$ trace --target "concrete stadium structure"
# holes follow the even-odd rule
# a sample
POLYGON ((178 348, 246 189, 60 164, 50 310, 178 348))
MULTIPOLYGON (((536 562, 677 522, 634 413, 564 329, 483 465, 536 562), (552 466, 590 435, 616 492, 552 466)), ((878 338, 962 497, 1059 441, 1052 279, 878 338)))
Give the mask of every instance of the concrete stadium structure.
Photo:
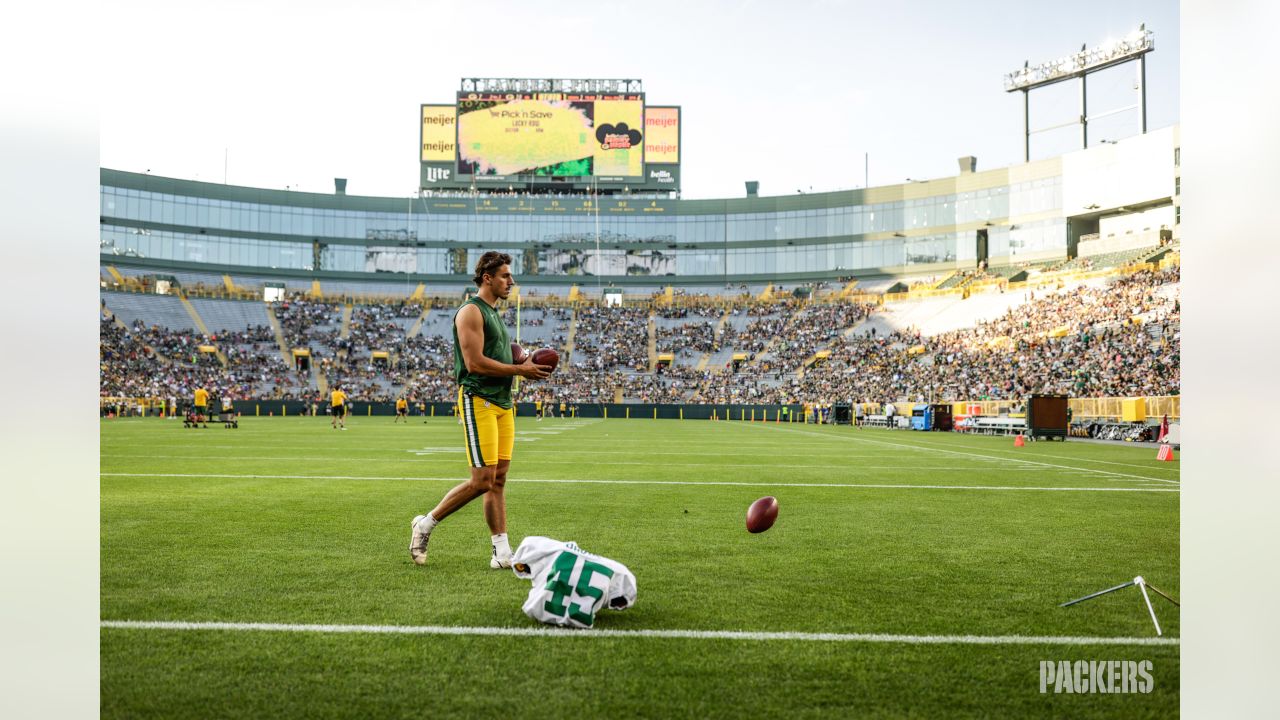
POLYGON ((391 198, 312 193, 225 185, 101 169, 101 263, 134 273, 191 274, 218 282, 222 275, 276 280, 292 288, 314 279, 378 292, 423 283, 430 290, 467 286, 477 252, 494 249, 511 253, 520 283, 533 288, 608 285, 640 291, 670 285, 697 288, 734 284, 801 283, 856 278, 940 276, 984 262, 990 267, 1044 262, 1145 246, 1180 235, 1179 128, 1175 126, 1043 160, 978 172, 966 157, 957 176, 840 192, 682 201, 665 195, 563 196, 469 195, 391 198))

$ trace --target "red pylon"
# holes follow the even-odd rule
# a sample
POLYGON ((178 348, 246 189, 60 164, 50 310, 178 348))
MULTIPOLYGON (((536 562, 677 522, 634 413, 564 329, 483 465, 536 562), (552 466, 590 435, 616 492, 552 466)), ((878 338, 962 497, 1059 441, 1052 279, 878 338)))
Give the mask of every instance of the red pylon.
POLYGON ((1017 447, 1021 447, 1025 446, 1025 440, 1023 434, 1019 434, 1015 437, 1014 446, 1017 447))

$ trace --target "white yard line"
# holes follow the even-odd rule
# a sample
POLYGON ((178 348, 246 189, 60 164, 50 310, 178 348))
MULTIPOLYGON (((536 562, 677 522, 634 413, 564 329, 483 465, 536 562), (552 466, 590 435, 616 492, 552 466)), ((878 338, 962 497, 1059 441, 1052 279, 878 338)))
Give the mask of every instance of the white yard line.
MULTIPOLYGON (((104 454, 102 458, 144 461, 155 459, 258 461, 265 462, 314 462, 316 458, 309 456, 264 456, 144 454, 132 455, 104 454)), ((858 471, 869 470, 933 471, 946 472, 1011 472, 1036 471, 1034 467, 974 467, 899 465, 857 465, 853 469, 858 471)), ((437 459, 417 459, 402 457, 345 457, 324 459, 327 464, 346 461, 364 463, 438 463, 437 459)), ((662 467, 729 468, 761 468, 761 463, 728 463, 712 460, 702 463, 686 463, 662 462, 662 467)), ((436 449, 413 450, 408 452, 423 455, 464 455, 462 448, 436 449)), ((528 458, 529 464, 580 465, 582 461, 528 458)), ((610 466, 632 466, 653 467, 653 461, 609 461, 610 466)), ((828 463, 810 464, 787 463, 786 468, 825 469, 830 470, 832 466, 828 463)), ((1092 474, 1088 469, 1080 472, 1092 474)))
MULTIPOLYGON (((823 433, 783 428, 779 428, 780 431, 796 433, 837 440, 882 445, 898 448, 906 448, 986 459, 995 459, 1007 462, 1015 462, 1058 469, 1073 470, 1086 469, 1074 466, 1040 462, 1018 458, 1008 458, 940 448, 933 446, 896 443, 880 440, 874 440, 852 436, 842 436, 838 437, 823 433)), ((1093 470, 1094 473, 1119 477, 1161 482, 1178 485, 1179 481, 1165 479, 1104 470, 1093 470)))
MULTIPOLYGON (((1180 493, 1178 488, 1050 487, 885 484, 797 483, 716 481, 613 480, 603 479, 555 479, 511 478, 508 483, 652 485, 721 486, 772 488, 785 487, 870 489, 972 490, 987 491, 1106 492, 1147 492, 1180 493)), ((311 475, 222 474, 140 473, 102 472, 101 477, 208 478, 231 479, 294 479, 317 480, 394 481, 425 481, 460 482, 460 476, 445 477, 311 475)))
MULTIPOLYGON (((650 450, 638 448, 627 450, 597 450, 565 449, 556 447, 522 448, 522 454, 567 456, 572 455, 618 455, 630 453, 640 453, 646 455, 686 457, 718 457, 717 452, 705 448, 695 452, 650 450)), ((276 455, 262 457, 209 455, 159 455, 147 452, 114 452, 119 448, 113 448, 108 452, 101 453, 100 458, 144 459, 157 457, 195 459, 259 459, 270 460, 287 458, 310 461, 315 460, 315 448, 299 448, 305 455, 284 456, 276 455)), ((434 446, 422 448, 406 448, 399 446, 388 448, 363 448, 350 450, 342 448, 344 459, 366 459, 362 457, 352 457, 359 453, 382 454, 389 452, 441 452, 448 451, 465 452, 461 443, 455 446, 434 446)), ((722 448, 723 453, 738 457, 795 457, 812 458, 815 453, 787 453, 729 448, 722 448)), ((246 451, 263 450, 291 450, 275 446, 265 446, 205 445, 192 450, 227 449, 246 451)), ((854 455, 841 453, 841 459, 873 459, 884 460, 885 453, 854 455)), ((987 462, 1003 464, 1008 462, 1003 458, 993 458, 987 462)), ((155 447, 151 445, 135 447, 155 447)))
POLYGON ((1178 646, 1181 638, 1145 637, 1025 636, 1021 635, 918 635, 871 633, 827 633, 687 630, 611 630, 607 629, 573 630, 548 627, 489 627, 309 624, 104 620, 100 624, 102 629, 169 631, 214 631, 395 635, 497 636, 511 636, 553 638, 612 638, 819 642, 841 642, 939 645, 963 645, 1178 646))
MULTIPOLYGON (((1064 460, 1072 460, 1082 462, 1123 466, 1149 470, 1162 471, 1166 470, 1171 471, 1177 471, 1177 467, 1151 467, 1135 463, 1130 463, 1115 461, 1100 460, 1081 457, 1064 456, 1036 454, 1037 458, 1048 458, 1064 460)), ((1013 453, 1017 453, 1017 450, 997 450, 986 450, 986 452, 1013 453)))

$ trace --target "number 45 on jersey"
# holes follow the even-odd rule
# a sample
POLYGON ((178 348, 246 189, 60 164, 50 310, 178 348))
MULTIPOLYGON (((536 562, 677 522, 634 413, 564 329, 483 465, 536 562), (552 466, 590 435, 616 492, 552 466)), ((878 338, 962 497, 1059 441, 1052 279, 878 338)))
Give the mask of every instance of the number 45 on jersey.
POLYGON ((533 536, 524 539, 513 556, 513 571, 517 577, 532 580, 532 588, 522 610, 531 618, 547 624, 585 629, 593 627, 596 615, 603 608, 623 610, 633 605, 636 599, 636 584, 634 575, 621 563, 584 551, 572 542, 563 542, 543 537, 533 536))

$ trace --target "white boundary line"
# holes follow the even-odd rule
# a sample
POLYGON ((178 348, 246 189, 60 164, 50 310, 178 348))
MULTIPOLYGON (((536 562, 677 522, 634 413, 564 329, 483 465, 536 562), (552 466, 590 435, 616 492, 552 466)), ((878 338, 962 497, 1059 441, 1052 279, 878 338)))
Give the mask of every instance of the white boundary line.
MULTIPOLYGON (((264 456, 258 457, 242 456, 173 454, 161 455, 146 452, 145 448, 155 448, 154 444, 131 446, 142 450, 136 451, 120 447, 106 448, 100 453, 99 458, 139 459, 156 458, 189 459, 257 459, 269 460, 284 459, 313 461, 316 447, 296 448, 306 454, 286 456, 264 456)), ((536 455, 574 456, 579 455, 606 455, 613 456, 631 454, 656 455, 682 457, 715 457, 705 449, 695 452, 647 450, 642 448, 609 450, 567 450, 550 447, 522 448, 521 452, 536 455)), ((342 460, 360 460, 385 458, 387 452, 413 452, 424 451, 465 453, 465 448, 460 444, 456 446, 435 446, 419 448, 405 448, 401 446, 394 446, 366 449, 348 452, 344 447, 342 460), (370 455, 361 456, 359 451, 370 455)), ((768 451, 746 452, 732 448, 722 448, 721 453, 735 457, 783 457, 812 458, 815 453, 785 453, 768 451)), ((256 446, 217 445, 194 448, 198 450, 219 449, 231 449, 244 451, 294 449, 268 445, 256 446)), ((884 453, 851 455, 841 453, 841 459, 885 459, 884 453)), ((1007 464, 1006 458, 992 458, 989 462, 993 464, 1007 464)), ((827 464, 820 467, 831 467, 827 464)))
MULTIPOLYGON (((1086 492, 1132 492, 1181 493, 1179 488, 1148 487, 1136 488, 1092 487, 1045 487, 878 484, 797 483, 718 481, 611 480, 605 479, 557 479, 511 478, 508 483, 654 485, 718 486, 759 487, 763 488, 792 487, 859 489, 905 489, 938 490, 1086 492)), ((459 477, 352 476, 340 475, 277 475, 255 474, 199 474, 102 472, 100 477, 211 478, 240 479, 285 479, 383 481, 439 481, 459 483, 459 477)))
MULTIPOLYGON (((784 428, 779 428, 780 431, 789 432, 837 440, 851 440, 856 442, 883 445, 899 448, 906 448, 988 459, 996 459, 1007 462, 1016 462, 1058 469, 1075 470, 1084 470, 1089 469, 1072 466, 1041 462, 1017 458, 1008 458, 940 448, 929 445, 916 445, 896 443, 880 440, 875 440, 850 436, 836 436, 824 433, 816 433, 807 431, 784 428)), ((1089 470, 1094 473, 1180 485, 1180 481, 1131 474, 1105 470, 1089 470)))
MULTIPOLYGON (((1134 463, 1130 463, 1114 461, 1101 460, 1079 457, 1037 454, 1036 457, 1069 460, 1091 463, 1115 465, 1157 471, 1178 471, 1177 467, 1151 467, 1134 463)), ((1016 453, 1016 450, 1007 450, 993 449, 985 452, 1012 453, 1016 453)))
POLYGON ((515 636, 561 638, 634 638, 768 641, 847 642, 939 645, 1075 645, 1180 646, 1180 638, 1049 636, 911 635, 872 633, 831 633, 665 630, 612 630, 606 629, 576 630, 545 627, 528 628, 504 627, 357 625, 157 621, 102 620, 101 629, 192 631, 244 631, 306 633, 476 636, 515 636))
MULTIPOLYGON (((266 462, 307 462, 314 459, 304 456, 159 455, 131 455, 103 454, 102 458, 122 460, 174 459, 193 460, 248 460, 266 462)), ((954 472, 1016 472, 1037 470, 1030 467, 975 467, 896 465, 856 465, 856 470, 883 470, 954 472)), ((347 457, 325 459, 329 463, 343 462, 374 463, 416 463, 439 464, 445 458, 417 459, 402 457, 347 457)), ((685 463, 663 462, 662 467, 735 468, 759 468, 761 463, 685 463)), ((581 461, 544 459, 532 457, 524 461, 530 464, 581 465, 581 461)), ((417 450, 407 451, 423 455, 464 455, 464 449, 451 448, 446 450, 417 450)), ((803 464, 787 463, 786 469, 832 469, 830 464, 803 464)), ((610 461, 610 466, 636 466, 651 467, 654 462, 610 461)), ((1097 471, 1080 467, 1079 473, 1092 474, 1097 471)), ((448 458, 448 462, 455 462, 457 458, 448 458)))

